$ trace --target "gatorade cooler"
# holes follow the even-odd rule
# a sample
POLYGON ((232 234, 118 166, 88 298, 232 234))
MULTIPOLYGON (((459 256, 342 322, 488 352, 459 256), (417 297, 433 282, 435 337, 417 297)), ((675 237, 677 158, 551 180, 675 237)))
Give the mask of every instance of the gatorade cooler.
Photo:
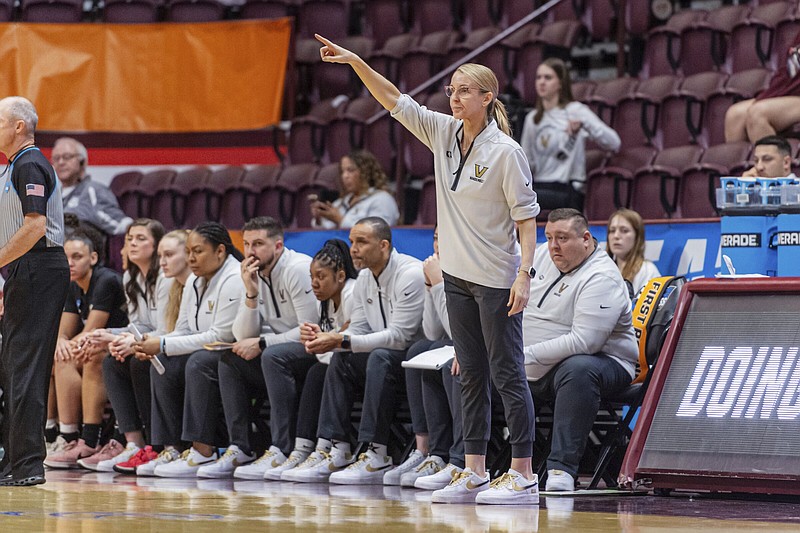
POLYGON ((777 217, 777 234, 774 240, 777 247, 778 261, 777 276, 800 276, 800 185, 783 184, 781 193, 781 213, 777 217))
POLYGON ((722 253, 730 257, 738 274, 761 274, 772 276, 777 274, 778 256, 774 241, 777 231, 776 216, 755 216, 751 215, 737 216, 721 216, 721 241, 722 253))

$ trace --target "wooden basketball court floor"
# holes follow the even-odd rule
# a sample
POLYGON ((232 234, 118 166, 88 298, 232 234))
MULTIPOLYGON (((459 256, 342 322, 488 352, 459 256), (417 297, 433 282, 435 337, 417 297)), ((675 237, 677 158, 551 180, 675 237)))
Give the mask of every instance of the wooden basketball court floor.
POLYGON ((513 531, 518 532, 551 531, 656 533, 681 531, 706 532, 767 532, 800 531, 800 503, 796 500, 773 501, 713 498, 701 495, 654 496, 542 497, 539 506, 491 506, 430 504, 430 492, 395 487, 367 486, 358 487, 274 482, 218 480, 178 480, 128 477, 116 474, 50 471, 47 484, 28 488, 0 488, 0 533, 36 532, 83 533, 122 531, 127 533, 313 531, 338 532, 476 532, 513 531))

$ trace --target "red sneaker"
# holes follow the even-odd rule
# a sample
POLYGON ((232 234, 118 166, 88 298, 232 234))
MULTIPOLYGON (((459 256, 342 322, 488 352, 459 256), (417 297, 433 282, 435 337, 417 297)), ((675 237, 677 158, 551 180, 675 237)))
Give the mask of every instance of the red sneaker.
POLYGON ((153 450, 151 446, 147 445, 127 461, 113 465, 114 471, 124 474, 128 474, 135 475, 137 467, 150 461, 158 457, 158 453, 153 450))

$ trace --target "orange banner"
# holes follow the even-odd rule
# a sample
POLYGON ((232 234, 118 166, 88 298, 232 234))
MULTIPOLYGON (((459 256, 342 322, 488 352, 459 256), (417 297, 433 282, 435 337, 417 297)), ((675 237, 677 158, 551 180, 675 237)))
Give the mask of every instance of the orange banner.
POLYGON ((280 119, 291 29, 290 19, 278 19, 185 24, 169 23, 147 24, 0 24, 0 95, 22 95, 33 101, 39 113, 39 129, 52 131, 173 132, 231 131, 256 129, 277 123, 280 119))

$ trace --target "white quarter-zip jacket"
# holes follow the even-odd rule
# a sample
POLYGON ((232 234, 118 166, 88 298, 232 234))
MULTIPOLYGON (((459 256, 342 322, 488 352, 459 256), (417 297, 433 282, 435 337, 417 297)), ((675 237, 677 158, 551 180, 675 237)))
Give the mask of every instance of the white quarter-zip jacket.
MULTIPOLYGON (((174 279, 164 277, 163 272, 159 272, 153 294, 146 293, 146 282, 145 277, 140 271, 136 281, 142 292, 137 297, 138 307, 134 310, 126 291, 127 311, 130 323, 135 324, 141 333, 148 333, 152 336, 160 336, 166 333, 166 323, 165 312, 169 299, 169 293, 174 279)), ((123 275, 123 287, 126 287, 131 278, 130 273, 127 269, 123 275)), ((114 328, 112 332, 118 334, 127 331, 127 328, 114 328)))
POLYGON ((605 354, 617 360, 633 378, 638 354, 638 348, 632 325, 631 302, 626 285, 616 265, 604 250, 598 248, 582 264, 569 273, 561 273, 547 253, 537 254, 534 264, 537 273, 531 284, 530 298, 523 317, 523 335, 526 372, 529 379, 536 380, 544 376, 549 370, 568 357, 580 354, 605 354))
POLYGON ((391 114, 433 152, 436 183, 437 217, 440 240, 440 263, 443 271, 460 279, 488 287, 504 289, 510 288, 515 280, 520 263, 520 249, 515 236, 514 222, 535 218, 539 211, 528 162, 519 144, 499 130, 495 121, 491 120, 475 139, 466 155, 462 160, 459 140, 463 137, 463 122, 448 115, 432 111, 420 105, 407 95, 401 95, 391 114))
POLYGON ((299 325, 304 322, 319 323, 319 308, 311 287, 310 266, 312 259, 307 255, 285 248, 268 277, 260 278, 258 304, 254 309, 247 307, 243 297, 233 325, 234 336, 238 340, 256 337, 263 338, 267 346, 290 342, 300 342, 299 325))
POLYGON ((234 342, 232 327, 240 301, 244 296, 244 288, 240 273, 240 262, 230 254, 223 265, 206 284, 204 279, 191 274, 187 279, 183 292, 181 307, 174 332, 164 335, 165 343, 165 354, 169 356, 186 355, 202 349, 204 344, 215 342, 234 342))
POLYGON ((353 309, 350 326, 347 331, 351 334, 351 351, 355 353, 366 353, 378 348, 401 350, 407 349, 413 342, 422 338, 421 324, 424 305, 425 284, 421 261, 415 258, 393 250, 384 269, 377 278, 366 268, 359 273, 353 292, 353 309))
POLYGON ((336 310, 332 301, 328 300, 320 302, 320 318, 319 325, 322 331, 326 332, 343 330, 351 319, 354 301, 352 296, 356 281, 355 279, 347 279, 341 293, 340 305, 336 310), (323 319, 327 316, 327 320, 323 319))
POLYGON ((585 192, 586 170, 586 157, 585 144, 587 139, 595 142, 604 150, 616 152, 620 149, 621 141, 618 134, 591 111, 589 107, 579 102, 571 102, 563 108, 558 107, 545 111, 539 124, 535 124, 534 119, 536 111, 532 111, 526 116, 520 143, 529 161, 535 184, 543 182, 570 183, 580 192, 585 192), (576 137, 574 147, 570 150, 564 150, 566 157, 560 161, 557 155, 565 146, 569 138, 567 131, 569 120, 582 122, 582 126, 576 137))

